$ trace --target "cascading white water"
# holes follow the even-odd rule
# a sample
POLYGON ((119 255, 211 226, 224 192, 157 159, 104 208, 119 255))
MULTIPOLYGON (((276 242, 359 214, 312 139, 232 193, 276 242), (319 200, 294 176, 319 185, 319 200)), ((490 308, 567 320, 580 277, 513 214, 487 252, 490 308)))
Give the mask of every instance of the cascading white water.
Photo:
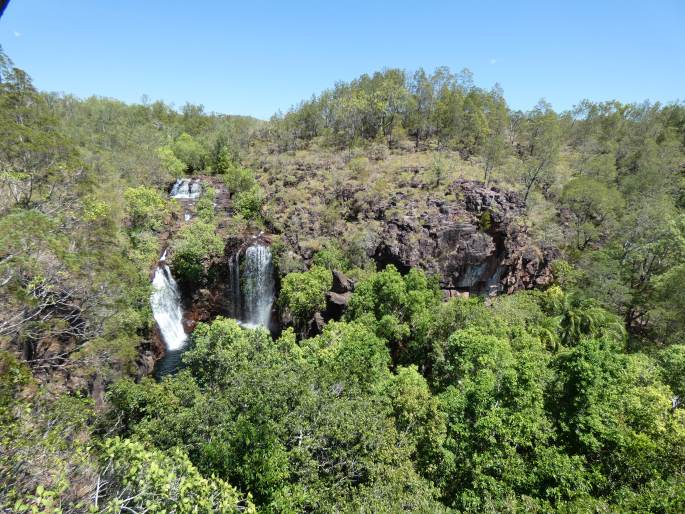
POLYGON ((243 261, 243 270, 239 266, 239 261, 237 256, 229 262, 229 284, 233 315, 244 326, 251 328, 261 326, 269 328, 271 315, 271 311, 275 295, 275 289, 272 256, 269 246, 257 243, 247 248, 243 261))
POLYGON ((194 200, 200 197, 202 190, 200 182, 186 178, 176 180, 176 182, 171 189, 170 197, 178 199, 194 200))
MULTIPOLYGON (((155 375, 158 379, 167 374, 175 373, 181 365, 181 358, 188 339, 183 326, 183 314, 180 290, 166 262, 167 250, 165 249, 156 268, 153 279, 153 291, 150 300, 154 318, 157 324, 166 349, 165 355, 155 365, 155 375)), ((191 212, 188 208, 188 201, 193 201, 200 197, 202 191, 202 187, 199 181, 186 178, 177 180, 170 192, 171 197, 182 201, 186 208, 184 212, 184 221, 188 222, 192 216, 191 212)))
POLYGON ((155 272, 152 284, 154 290, 150 300, 154 318, 157 323, 163 340, 168 351, 176 351, 183 347, 187 340, 182 321, 183 313, 181 305, 181 295, 177 284, 173 277, 169 268, 164 262, 166 257, 166 249, 155 272))

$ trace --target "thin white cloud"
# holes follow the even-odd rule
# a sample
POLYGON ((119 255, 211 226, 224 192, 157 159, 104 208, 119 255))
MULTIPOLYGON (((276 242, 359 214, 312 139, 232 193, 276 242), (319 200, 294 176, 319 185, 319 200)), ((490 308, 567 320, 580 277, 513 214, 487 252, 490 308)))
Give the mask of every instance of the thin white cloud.
POLYGON ((493 58, 490 58, 489 62, 493 65, 497 63, 497 59, 493 58))
POLYGON ((16 31, 13 32, 13 33, 16 38, 22 37, 21 36, 22 34, 20 32, 16 31))

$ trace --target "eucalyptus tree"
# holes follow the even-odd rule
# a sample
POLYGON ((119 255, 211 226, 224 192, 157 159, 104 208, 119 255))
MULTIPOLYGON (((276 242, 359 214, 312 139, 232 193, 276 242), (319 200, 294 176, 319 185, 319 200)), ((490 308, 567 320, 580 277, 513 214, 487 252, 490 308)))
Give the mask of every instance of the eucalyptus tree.
POLYGON ((75 200, 74 187, 78 180, 85 178, 85 173, 74 144, 60 130, 59 123, 45 97, 35 89, 29 76, 22 70, 13 66, 12 62, 3 53, 0 86, 0 186, 2 193, 0 200, 0 210, 16 206, 25 208, 38 207, 48 212, 54 209, 62 210, 75 200))
POLYGON ((522 163, 520 180, 524 188, 524 202, 526 203, 533 188, 542 184, 551 179, 556 164, 559 158, 561 143, 561 132, 557 115, 552 109, 550 104, 542 99, 532 111, 528 113, 523 124, 523 140, 519 151, 522 163))

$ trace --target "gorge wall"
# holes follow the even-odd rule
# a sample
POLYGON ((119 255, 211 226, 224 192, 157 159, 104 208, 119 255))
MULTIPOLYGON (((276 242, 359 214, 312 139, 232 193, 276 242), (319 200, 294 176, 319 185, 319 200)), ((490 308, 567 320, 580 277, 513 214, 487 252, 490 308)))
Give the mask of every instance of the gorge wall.
MULTIPOLYGON (((518 194, 484 186, 479 182, 458 179, 439 192, 433 192, 418 185, 369 202, 354 189, 349 188, 338 191, 336 199, 348 205, 345 225, 339 234, 332 233, 333 238, 345 238, 345 232, 360 226, 366 228, 369 234, 364 241, 363 250, 380 268, 392 263, 403 273, 416 266, 429 274, 438 276, 442 287, 448 296, 460 293, 483 295, 506 293, 548 284, 552 278, 549 265, 558 255, 556 249, 539 244, 530 237, 523 222, 525 207, 518 194)), ((284 237, 290 248, 308 264, 314 254, 307 242, 320 236, 321 223, 316 214, 303 205, 299 216, 285 221, 284 237)))
MULTIPOLYGON (((402 274, 414 267, 438 277, 445 296, 474 295, 488 296, 547 285, 552 279, 550 264, 557 255, 556 250, 536 243, 529 235, 523 222, 524 206, 517 194, 484 186, 476 181, 458 180, 450 184, 439 194, 423 189, 396 192, 372 204, 359 201, 354 191, 344 190, 337 193, 348 202, 347 226, 372 228, 362 250, 380 269, 392 263, 402 274)), ((206 263, 208 282, 184 287, 182 296, 183 322, 186 332, 190 333, 198 322, 210 320, 220 315, 237 319, 247 326, 264 325, 276 333, 287 320, 280 317, 274 304, 278 289, 280 275, 288 271, 274 267, 270 247, 275 236, 280 242, 278 252, 296 257, 303 268, 311 264, 315 251, 305 242, 322 235, 314 212, 307 212, 308 204, 302 204, 302 216, 290 219, 281 235, 265 234, 249 228, 242 234, 223 234, 225 245, 223 256, 206 263)), ((334 286, 327 296, 327 308, 310 322, 310 334, 318 333, 326 320, 340 318, 352 292, 353 283, 340 273, 336 273, 334 286)), ((221 200, 218 215, 226 219, 232 215, 229 193, 219 181, 205 177, 217 189, 221 200)), ((184 224, 192 215, 192 188, 176 185, 171 193, 183 193, 184 224)))

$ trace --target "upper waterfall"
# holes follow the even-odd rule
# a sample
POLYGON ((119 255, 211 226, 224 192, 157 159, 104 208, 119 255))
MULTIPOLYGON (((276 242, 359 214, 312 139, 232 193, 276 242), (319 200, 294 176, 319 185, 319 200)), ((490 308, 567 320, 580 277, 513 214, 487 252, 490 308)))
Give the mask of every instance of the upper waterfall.
POLYGON ((183 179, 178 179, 172 187, 170 194, 172 198, 193 200, 198 199, 202 191, 201 185, 199 181, 187 178, 181 178, 183 179))

